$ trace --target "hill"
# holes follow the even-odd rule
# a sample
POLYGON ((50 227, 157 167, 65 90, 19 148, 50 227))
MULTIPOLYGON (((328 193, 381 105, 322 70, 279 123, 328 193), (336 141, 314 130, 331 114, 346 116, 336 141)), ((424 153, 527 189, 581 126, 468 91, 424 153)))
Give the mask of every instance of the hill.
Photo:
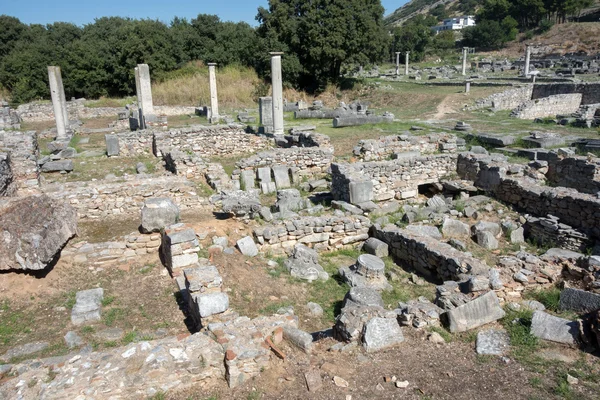
POLYGON ((462 0, 412 0, 396 10, 385 18, 385 24, 388 26, 398 26, 403 24, 407 20, 419 14, 427 14, 432 10, 440 6, 448 8, 458 3, 462 3, 462 0))

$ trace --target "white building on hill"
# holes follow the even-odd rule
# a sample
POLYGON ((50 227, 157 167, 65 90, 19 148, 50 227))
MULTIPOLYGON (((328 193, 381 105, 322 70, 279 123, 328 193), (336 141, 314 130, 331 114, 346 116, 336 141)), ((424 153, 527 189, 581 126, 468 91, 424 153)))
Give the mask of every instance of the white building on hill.
POLYGON ((475 21, 474 16, 461 16, 461 17, 445 19, 442 25, 435 26, 431 28, 437 33, 448 30, 461 30, 466 27, 475 26, 475 21))

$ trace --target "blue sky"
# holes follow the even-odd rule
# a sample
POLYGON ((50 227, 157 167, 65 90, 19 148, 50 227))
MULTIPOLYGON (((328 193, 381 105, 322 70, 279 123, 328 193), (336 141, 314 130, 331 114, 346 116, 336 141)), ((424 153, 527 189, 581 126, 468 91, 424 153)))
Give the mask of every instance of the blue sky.
MULTIPOLYGON (((93 22, 95 18, 105 16, 115 16, 158 19, 168 23, 175 16, 191 19, 199 14, 216 14, 224 21, 244 21, 256 26, 255 17, 259 6, 267 6, 268 0, 132 0, 0 0, 0 14, 5 14, 17 17, 24 23, 36 23, 45 24, 57 21, 70 22, 81 25, 93 22)), ((406 0, 381 0, 386 10, 386 15, 408 1, 406 0)))

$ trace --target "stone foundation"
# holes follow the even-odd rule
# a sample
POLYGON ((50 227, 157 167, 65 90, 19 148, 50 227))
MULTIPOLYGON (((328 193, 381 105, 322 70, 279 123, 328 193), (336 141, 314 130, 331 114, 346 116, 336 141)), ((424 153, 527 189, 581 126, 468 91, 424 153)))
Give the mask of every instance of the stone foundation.
POLYGON ((393 199, 404 199, 418 196, 418 185, 437 183, 442 178, 456 172, 456 155, 452 154, 425 156, 381 162, 370 162, 347 164, 332 164, 332 194, 336 200, 341 200, 355 204, 371 200, 382 201, 393 199), (365 185, 364 192, 372 190, 372 196, 357 196, 352 193, 361 185, 365 185), (367 188, 372 184, 372 189, 367 188))
POLYGON ((582 93, 575 93, 573 94, 567 94, 555 95, 543 98, 533 100, 529 100, 521 104, 511 112, 511 116, 521 119, 530 119, 550 117, 554 117, 557 115, 568 115, 577 112, 582 102, 582 93))
POLYGON ((291 253, 298 242, 313 248, 318 251, 328 251, 342 248, 346 245, 360 244, 369 238, 368 231, 371 224, 370 220, 363 216, 342 217, 328 216, 321 217, 298 217, 288 221, 259 227, 254 229, 254 236, 261 252, 273 252, 274 254, 291 253))
POLYGON ((0 153, 5 154, 0 159, 0 189, 0 196, 15 195, 20 196, 40 193, 40 180, 39 182, 40 171, 37 161, 39 153, 36 131, 23 132, 15 131, 6 131, 0 130, 0 153))
POLYGON ((554 247, 559 247, 563 249, 584 253, 589 247, 593 246, 593 242, 586 234, 575 229, 568 225, 559 222, 559 219, 553 216, 538 218, 530 216, 524 226, 525 230, 525 236, 530 240, 540 245, 554 247))
POLYGON ((280 148, 268 151, 264 151, 245 159, 238 161, 235 165, 241 170, 255 170, 261 167, 281 166, 294 167, 302 174, 309 174, 322 173, 326 172, 334 158, 333 153, 333 148, 304 147, 302 148, 280 148))
MULTIPOLYGON (((425 154, 429 154, 438 152, 445 153, 453 153, 457 151, 458 147, 457 136, 446 134, 432 134, 422 136, 402 135, 386 136, 378 139, 360 140, 358 146, 354 148, 354 155, 365 161, 380 161, 388 159, 398 153, 410 153, 414 152, 416 155, 425 154)), ((464 142, 460 139, 461 144, 464 146, 464 142)))
POLYGON ((472 110, 486 108, 492 108, 496 110, 512 110, 532 98, 533 88, 532 84, 522 87, 512 88, 503 92, 494 94, 486 98, 478 100, 475 105, 476 106, 471 107, 472 110))
POLYGON ((181 210, 190 209, 213 209, 208 200, 197 195, 195 185, 184 178, 171 176, 155 177, 140 177, 135 176, 113 181, 97 181, 93 187, 82 186, 81 182, 74 182, 62 184, 57 183, 46 186, 45 191, 49 196, 66 200, 77 210, 79 218, 84 219, 106 218, 113 216, 122 217, 126 215, 137 218, 146 198, 153 197, 162 197, 171 198, 181 210))
POLYGON ((418 234, 412 231, 391 226, 382 228, 375 224, 371 230, 371 235, 388 244, 391 255, 427 277, 443 281, 452 280, 461 280, 471 275, 488 275, 489 267, 483 262, 466 253, 460 251, 447 244, 428 236, 418 234))
POLYGON ((584 193, 595 194, 600 192, 600 158, 574 157, 561 158, 557 153, 550 152, 547 159, 548 163, 548 172, 546 175, 547 179, 555 186, 561 186, 575 189, 584 193))

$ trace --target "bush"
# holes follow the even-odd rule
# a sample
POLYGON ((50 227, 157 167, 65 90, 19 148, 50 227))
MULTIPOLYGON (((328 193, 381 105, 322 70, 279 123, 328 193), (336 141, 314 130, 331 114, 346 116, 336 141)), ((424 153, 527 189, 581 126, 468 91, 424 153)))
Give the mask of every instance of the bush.
POLYGON ((553 27, 554 23, 554 22, 548 19, 545 19, 541 21, 538 27, 538 29, 539 33, 543 33, 548 31, 553 27))

